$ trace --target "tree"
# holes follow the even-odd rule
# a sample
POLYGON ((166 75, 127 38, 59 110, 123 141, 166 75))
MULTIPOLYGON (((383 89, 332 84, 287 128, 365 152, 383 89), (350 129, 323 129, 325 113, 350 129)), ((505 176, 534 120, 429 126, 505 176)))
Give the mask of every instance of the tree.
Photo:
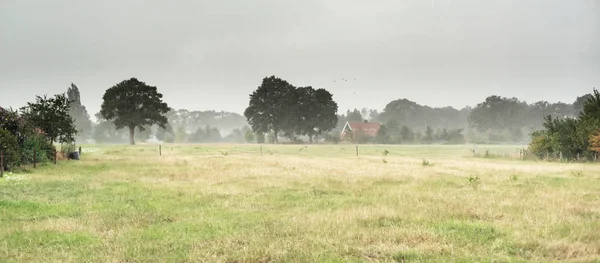
POLYGON ((435 139, 434 133, 433 129, 429 126, 427 126, 425 134, 425 137, 423 138, 423 142, 429 144, 433 143, 435 139))
POLYGON ((261 132, 257 133, 256 134, 256 139, 257 143, 262 144, 266 143, 265 142, 265 134, 261 132))
POLYGON ((410 143, 412 143, 414 140, 414 132, 407 126, 402 126, 400 130, 400 132, 401 142, 405 144, 410 143))
POLYGON ((70 103, 65 94, 58 94, 53 97, 49 98, 45 95, 42 97, 36 95, 36 102, 28 102, 26 106, 21 109, 26 120, 39 129, 45 134, 48 140, 52 143, 56 142, 65 143, 69 143, 74 142, 77 132, 73 118, 69 115, 70 103))
POLYGON ((250 95, 249 105, 245 110, 244 115, 247 119, 254 132, 259 133, 273 132, 274 142, 278 143, 278 133, 282 130, 289 129, 294 122, 293 117, 289 115, 291 106, 296 102, 293 101, 294 93, 294 87, 286 81, 274 76, 263 78, 262 84, 250 95))
POLYGON ((515 98, 508 98, 497 96, 490 96, 483 102, 477 105, 477 107, 472 110, 468 118, 470 125, 480 131, 493 130, 499 131, 501 130, 513 128, 520 128, 526 126, 526 121, 523 117, 529 108, 527 104, 515 98))
POLYGON ((67 93, 68 100, 71 101, 69 110, 69 114, 74 120, 76 128, 78 132, 78 139, 87 139, 91 135, 92 123, 89 115, 85 107, 81 102, 80 93, 78 88, 75 84, 71 83, 71 86, 68 88, 67 93))
POLYGON ((297 107, 295 111, 297 124, 296 122, 295 129, 296 133, 302 135, 308 135, 310 143, 313 143, 313 136, 329 131, 336 127, 337 121, 337 117, 336 113, 338 108, 337 103, 332 99, 333 95, 324 89, 318 89, 316 90, 311 87, 296 88, 296 101, 297 107))
POLYGON ((244 137, 245 137, 246 142, 250 143, 255 141, 255 134, 250 130, 246 130, 244 137))
POLYGON ((377 133, 376 138, 377 143, 384 144, 386 144, 390 142, 390 137, 387 130, 386 125, 381 125, 380 128, 377 133))
POLYGON ((346 120, 349 121, 361 122, 364 120, 362 115, 360 111, 355 108, 353 111, 348 110, 346 114, 346 120))
POLYGON ((119 83, 108 89, 103 96, 103 101, 100 112, 103 118, 113 121, 117 129, 127 127, 129 130, 130 144, 135 144, 134 134, 136 126, 142 132, 145 125, 157 125, 162 128, 165 128, 168 120, 165 114, 171 110, 166 103, 162 101, 163 95, 157 91, 156 86, 150 86, 134 77, 119 83))

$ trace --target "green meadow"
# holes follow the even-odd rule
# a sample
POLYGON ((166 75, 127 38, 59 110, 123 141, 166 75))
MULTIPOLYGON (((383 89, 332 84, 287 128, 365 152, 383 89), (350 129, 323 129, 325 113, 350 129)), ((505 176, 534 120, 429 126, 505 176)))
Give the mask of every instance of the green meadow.
POLYGON ((558 163, 519 160, 518 146, 479 146, 478 152, 488 151, 493 158, 474 157, 470 146, 359 146, 357 157, 355 145, 298 145, 164 144, 159 157, 158 145, 83 145, 82 159, 30 167, 0 179, 0 262, 600 262, 600 165, 591 163, 558 163))

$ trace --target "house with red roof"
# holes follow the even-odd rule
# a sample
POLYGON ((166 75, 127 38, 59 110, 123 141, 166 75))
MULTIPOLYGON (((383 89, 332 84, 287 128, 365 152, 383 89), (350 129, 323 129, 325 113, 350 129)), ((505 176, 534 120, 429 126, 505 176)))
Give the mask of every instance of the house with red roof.
POLYGON ((380 129, 382 124, 379 122, 369 122, 366 120, 362 122, 358 122, 352 121, 347 122, 342 130, 340 137, 342 139, 353 139, 349 136, 356 134, 363 134, 371 137, 375 137, 380 129))

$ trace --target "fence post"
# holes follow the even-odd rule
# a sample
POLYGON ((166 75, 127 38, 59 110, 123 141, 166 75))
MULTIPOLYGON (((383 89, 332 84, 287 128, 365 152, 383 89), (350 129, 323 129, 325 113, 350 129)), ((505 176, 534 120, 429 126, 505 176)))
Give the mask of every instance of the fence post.
POLYGON ((3 177, 4 167, 4 151, 2 150, 0 150, 0 177, 3 177))
POLYGON ((34 148, 34 153, 33 160, 34 168, 36 168, 37 156, 36 150, 34 148))
POLYGON ((358 144, 356 147, 356 156, 359 156, 358 148, 358 144))
POLYGON ((161 150, 162 146, 163 145, 159 145, 159 156, 162 156, 162 148, 161 150))
POLYGON ((78 150, 79 153, 80 158, 81 156, 82 150, 81 146, 79 146, 79 152, 78 150))
POLYGON ((263 155, 262 150, 262 145, 260 145, 260 156, 262 156, 263 155))
POLYGON ((57 162, 57 151, 58 150, 54 149, 54 163, 56 166, 57 162))

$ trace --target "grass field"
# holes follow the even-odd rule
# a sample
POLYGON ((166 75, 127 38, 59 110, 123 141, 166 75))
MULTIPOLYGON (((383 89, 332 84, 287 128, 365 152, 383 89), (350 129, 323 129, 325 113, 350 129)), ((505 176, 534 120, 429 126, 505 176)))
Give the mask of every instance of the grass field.
MULTIPOLYGON (((353 145, 318 146, 280 145, 264 145, 262 157, 258 145, 164 145, 159 157, 157 145, 121 146, 84 146, 82 161, 64 161, 56 165, 49 164, 0 179, 0 262, 374 262, 600 262, 600 164, 568 164, 473 157, 468 146, 360 146, 358 158, 353 145)), ((497 146, 489 151, 517 155, 516 146, 497 146)))

